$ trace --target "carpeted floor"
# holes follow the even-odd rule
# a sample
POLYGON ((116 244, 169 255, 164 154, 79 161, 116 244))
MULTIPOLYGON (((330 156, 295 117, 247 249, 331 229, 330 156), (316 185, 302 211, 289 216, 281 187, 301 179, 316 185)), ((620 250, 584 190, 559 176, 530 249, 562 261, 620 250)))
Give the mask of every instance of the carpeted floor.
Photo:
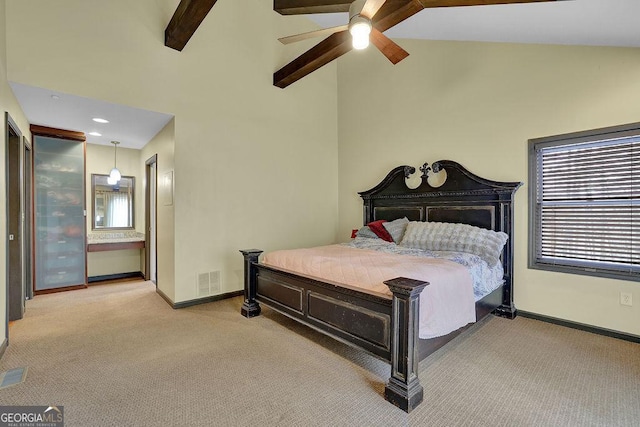
POLYGON ((425 401, 409 415, 386 402, 381 395, 390 369, 386 363, 319 334, 265 308, 264 315, 250 320, 240 316, 241 297, 173 311, 155 292, 154 286, 147 281, 93 286, 86 290, 39 296, 27 303, 26 317, 10 326, 10 345, 0 363, 0 371, 26 366, 29 372, 24 383, 0 390, 0 405, 64 405, 65 426, 553 426, 640 426, 640 345, 523 318, 511 321, 494 317, 466 333, 420 364, 420 377, 425 390, 425 401))

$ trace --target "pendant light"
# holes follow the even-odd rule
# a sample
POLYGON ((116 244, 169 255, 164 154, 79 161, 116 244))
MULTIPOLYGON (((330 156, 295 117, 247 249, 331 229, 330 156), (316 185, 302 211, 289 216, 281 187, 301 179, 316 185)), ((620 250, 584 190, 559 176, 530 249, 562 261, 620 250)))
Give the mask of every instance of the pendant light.
POLYGON ((120 142, 116 141, 111 141, 112 144, 114 144, 114 166, 110 173, 109 177, 108 182, 111 185, 115 185, 121 178, 121 174, 119 170, 117 168, 117 147, 120 142))

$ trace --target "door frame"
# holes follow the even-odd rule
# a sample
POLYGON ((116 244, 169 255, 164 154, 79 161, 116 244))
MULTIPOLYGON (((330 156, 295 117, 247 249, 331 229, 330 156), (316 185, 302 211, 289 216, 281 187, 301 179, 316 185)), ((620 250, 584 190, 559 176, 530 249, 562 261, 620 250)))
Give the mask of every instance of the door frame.
POLYGON ((154 283, 157 288, 158 278, 157 247, 157 169, 157 159, 158 155, 155 154, 145 161, 145 251, 145 280, 151 280, 151 252, 153 252, 154 259, 155 277, 154 283), (151 214, 151 199, 152 189, 154 196, 155 206, 153 210, 153 218, 151 214), (155 171, 155 176, 153 182, 155 188, 151 188, 152 171, 155 171), (152 243, 151 234, 152 228, 154 233, 153 240, 153 248, 152 243))
POLYGON ((33 191, 34 187, 33 178, 33 147, 29 140, 23 134, 22 141, 22 150, 23 158, 21 164, 24 169, 22 174, 23 184, 22 194, 23 200, 22 208, 23 212, 23 234, 24 238, 22 244, 23 248, 22 252, 23 256, 23 277, 25 297, 28 300, 33 298, 34 259, 33 244, 33 191))

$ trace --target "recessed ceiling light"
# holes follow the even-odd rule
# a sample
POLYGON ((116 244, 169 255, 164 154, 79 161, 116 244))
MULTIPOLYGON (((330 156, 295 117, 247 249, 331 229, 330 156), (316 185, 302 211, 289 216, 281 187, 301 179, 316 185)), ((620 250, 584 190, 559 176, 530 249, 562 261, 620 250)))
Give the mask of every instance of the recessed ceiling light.
POLYGON ((55 95, 51 95, 51 98, 56 101, 60 99, 60 97, 59 96, 54 94, 55 95))
POLYGON ((98 123, 109 123, 109 121, 105 119, 101 118, 93 118, 92 120, 98 123))
POLYGON ((92 131, 94 132, 89 132, 89 136, 90 135, 98 137, 102 136, 102 134, 98 132, 92 131))

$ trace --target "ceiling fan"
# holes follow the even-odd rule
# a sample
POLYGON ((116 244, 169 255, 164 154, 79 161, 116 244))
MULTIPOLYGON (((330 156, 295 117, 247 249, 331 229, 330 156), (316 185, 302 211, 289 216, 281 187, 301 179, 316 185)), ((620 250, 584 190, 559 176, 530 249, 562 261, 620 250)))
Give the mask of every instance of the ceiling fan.
POLYGON ((334 34, 335 33, 348 31, 351 35, 352 39, 352 48, 359 50, 364 49, 369 46, 370 40, 394 65, 409 55, 405 50, 390 39, 372 25, 372 20, 378 11, 387 0, 354 0, 349 7, 349 24, 312 31, 291 36, 283 37, 278 39, 281 43, 286 44, 292 43, 311 38, 334 34))
POLYGON ((409 55, 405 50, 383 34, 385 31, 426 8, 488 5, 556 1, 561 0, 274 0, 274 10, 283 15, 292 15, 341 12, 349 12, 349 24, 280 38, 281 42, 286 44, 324 35, 328 37, 273 74, 273 85, 284 88, 353 49, 365 48, 371 41, 394 65, 409 55))

